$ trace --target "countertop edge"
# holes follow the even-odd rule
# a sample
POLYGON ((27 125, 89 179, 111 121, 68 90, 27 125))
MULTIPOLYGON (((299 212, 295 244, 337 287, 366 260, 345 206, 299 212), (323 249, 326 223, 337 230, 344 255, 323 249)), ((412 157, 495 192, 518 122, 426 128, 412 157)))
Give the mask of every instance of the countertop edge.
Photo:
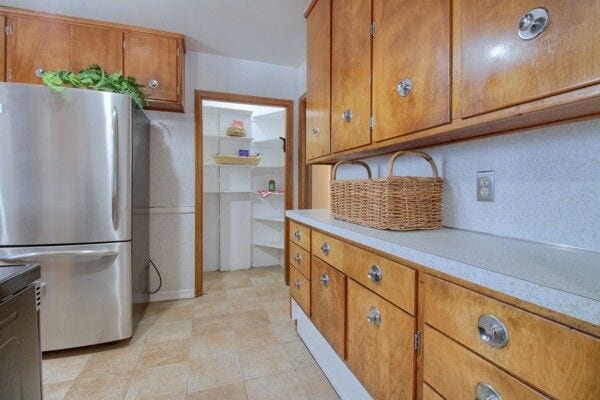
POLYGON ((592 299, 496 272, 435 255, 396 244, 392 244, 370 236, 355 232, 298 214, 293 210, 288 210, 285 215, 290 219, 350 241, 358 243, 374 249, 445 274, 530 303, 596 325, 600 325, 600 302, 592 299))

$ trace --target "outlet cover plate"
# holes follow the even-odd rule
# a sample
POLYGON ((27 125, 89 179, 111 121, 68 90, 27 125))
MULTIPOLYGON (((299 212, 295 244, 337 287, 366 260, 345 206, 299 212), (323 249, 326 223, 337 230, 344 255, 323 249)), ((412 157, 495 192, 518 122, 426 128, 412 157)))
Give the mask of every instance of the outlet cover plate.
POLYGON ((494 171, 477 171, 477 201, 488 202, 494 202, 495 198, 495 190, 494 171))

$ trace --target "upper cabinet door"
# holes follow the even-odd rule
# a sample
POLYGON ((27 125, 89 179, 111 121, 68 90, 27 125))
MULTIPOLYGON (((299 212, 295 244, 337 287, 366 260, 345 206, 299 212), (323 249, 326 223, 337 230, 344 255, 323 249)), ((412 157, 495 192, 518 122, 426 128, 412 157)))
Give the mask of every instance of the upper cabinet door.
POLYGON ((332 146, 333 153, 369 144, 371 140, 370 122, 371 110, 371 43, 370 28, 372 19, 371 0, 333 0, 332 13, 332 97, 331 120, 332 146))
POLYGON ((93 64, 98 64, 108 73, 122 72, 123 68, 123 52, 122 48, 123 34, 120 30, 107 29, 88 26, 75 25, 71 25, 70 30, 70 70, 76 72, 86 68, 93 64))
MULTIPOLYGON (((0 34, 0 81, 5 81, 6 77, 5 76, 5 64, 6 66, 5 57, 5 41, 6 35, 2 34, 0 34)), ((5 28, 5 24, 6 18, 4 15, 0 15, 0 28, 3 29, 5 28)))
POLYGON ((330 130, 331 82, 331 0, 319 0, 311 11, 307 19, 307 83, 306 134, 306 158, 310 160, 330 153, 330 130))
POLYGON ((69 70, 69 45, 70 29, 69 24, 50 20, 24 17, 11 17, 6 20, 10 33, 7 37, 6 49, 7 59, 7 80, 12 82, 27 83, 41 83, 39 75, 44 71, 60 69, 69 70))
POLYGON ((373 40, 373 114, 375 118, 375 126, 373 132, 373 141, 380 141, 450 122, 450 25, 451 19, 450 0, 423 0, 419 1, 403 0, 392 1, 386 0, 374 0, 373 6, 376 31, 373 40))
POLYGON ((124 67, 124 75, 135 77, 137 81, 145 86, 145 92, 150 99, 174 102, 178 100, 178 42, 176 38, 133 32, 125 32, 124 67))
POLYGON ((463 118, 511 106, 600 82, 600 42, 599 38, 600 4, 599 0, 580 0, 576 2, 565 0, 462 0, 462 46, 461 113, 463 118))

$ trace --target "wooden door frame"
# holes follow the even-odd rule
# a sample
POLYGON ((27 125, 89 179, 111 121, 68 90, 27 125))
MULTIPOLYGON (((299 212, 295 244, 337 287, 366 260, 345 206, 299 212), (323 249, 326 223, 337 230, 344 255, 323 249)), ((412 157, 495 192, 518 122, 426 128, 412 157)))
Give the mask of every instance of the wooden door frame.
POLYGON ((299 111, 299 131, 298 168, 298 209, 308 209, 312 208, 312 170, 306 159, 306 137, 305 133, 306 129, 306 117, 307 103, 306 92, 298 99, 299 111))
MULTIPOLYGON (((293 156, 294 152, 293 137, 293 112, 294 102, 290 100, 229 93, 195 90, 194 94, 195 102, 195 220, 195 297, 202 296, 203 286, 203 248, 202 244, 203 230, 203 129, 202 100, 207 100, 261 105, 265 106, 282 107, 286 110, 286 132, 285 182, 284 206, 285 210, 293 209, 293 156)), ((285 282, 289 285, 289 266, 286 262, 289 258, 289 247, 286 242, 289 235, 289 225, 284 223, 284 241, 285 245, 284 260, 285 282)))

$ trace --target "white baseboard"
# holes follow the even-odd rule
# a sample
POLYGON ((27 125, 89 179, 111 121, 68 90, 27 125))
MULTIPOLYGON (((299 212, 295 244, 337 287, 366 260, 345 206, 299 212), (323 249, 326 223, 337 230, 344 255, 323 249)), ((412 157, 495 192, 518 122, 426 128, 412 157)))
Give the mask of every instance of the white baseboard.
POLYGON ((372 398, 362 385, 321 334, 312 323, 308 317, 294 300, 291 300, 292 319, 297 320, 297 329, 298 333, 337 393, 342 400, 372 400, 372 398))
POLYGON ((182 289, 184 290, 166 291, 159 291, 158 293, 150 295, 150 302, 157 302, 162 301, 184 299, 192 298, 196 295, 194 289, 182 289))

